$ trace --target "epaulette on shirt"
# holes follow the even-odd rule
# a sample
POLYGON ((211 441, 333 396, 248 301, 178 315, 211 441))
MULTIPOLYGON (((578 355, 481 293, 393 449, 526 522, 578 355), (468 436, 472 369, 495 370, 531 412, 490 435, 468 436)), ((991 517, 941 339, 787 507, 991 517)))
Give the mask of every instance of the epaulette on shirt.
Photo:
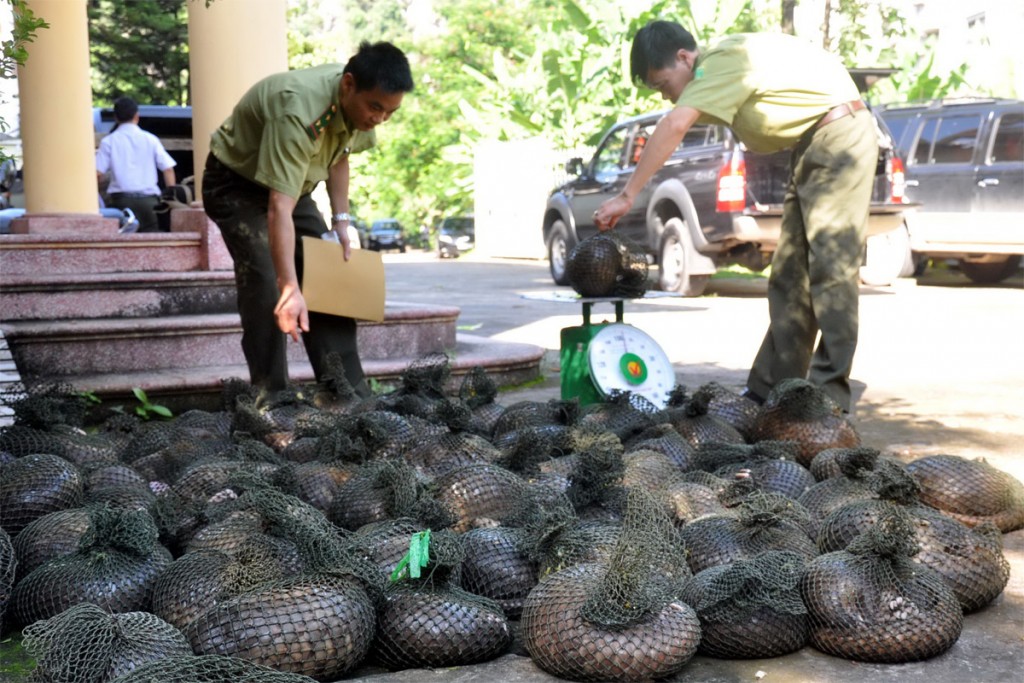
POLYGON ((332 103, 317 119, 307 126, 306 131, 311 140, 315 141, 327 125, 337 113, 337 106, 332 103))

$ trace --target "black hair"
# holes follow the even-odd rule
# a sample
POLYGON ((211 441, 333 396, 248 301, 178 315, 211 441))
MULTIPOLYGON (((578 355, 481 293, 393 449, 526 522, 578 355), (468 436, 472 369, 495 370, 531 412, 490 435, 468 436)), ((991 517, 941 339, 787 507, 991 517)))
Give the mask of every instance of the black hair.
POLYGON ((698 48, 694 36, 676 22, 657 20, 649 23, 639 30, 633 40, 631 51, 631 76, 635 84, 643 85, 650 69, 658 70, 665 68, 671 64, 679 50, 694 51, 698 48))
POLYGON ((364 91, 378 87, 386 93, 407 93, 413 90, 414 85, 408 61, 404 53, 392 44, 384 41, 371 44, 365 41, 360 44, 358 52, 347 63, 343 72, 353 74, 357 91, 364 91))
POLYGON ((126 96, 122 96, 115 100, 113 108, 116 123, 123 123, 130 122, 138 112, 138 106, 135 100, 126 96))

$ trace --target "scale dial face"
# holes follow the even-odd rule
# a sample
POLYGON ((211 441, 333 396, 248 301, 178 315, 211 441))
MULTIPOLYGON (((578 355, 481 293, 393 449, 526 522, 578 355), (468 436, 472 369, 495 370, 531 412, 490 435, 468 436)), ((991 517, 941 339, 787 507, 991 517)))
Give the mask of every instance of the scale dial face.
POLYGON ((628 391, 642 396, 659 408, 663 408, 667 403, 669 395, 676 383, 675 373, 671 363, 662 348, 648 335, 640 329, 624 323, 614 323, 605 326, 593 337, 588 346, 588 360, 592 381, 606 397, 614 390, 628 391))

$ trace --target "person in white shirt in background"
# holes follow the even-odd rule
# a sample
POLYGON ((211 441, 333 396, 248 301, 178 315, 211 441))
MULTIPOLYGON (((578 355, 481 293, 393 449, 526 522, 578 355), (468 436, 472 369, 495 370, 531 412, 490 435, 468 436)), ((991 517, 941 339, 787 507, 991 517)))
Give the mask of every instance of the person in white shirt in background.
POLYGON ((102 139, 96 154, 97 173, 101 181, 106 174, 111 174, 107 192, 110 206, 131 209, 139 221, 139 232, 155 232, 160 230, 155 209, 161 198, 157 172, 162 173, 165 188, 174 185, 176 181, 174 167, 176 163, 156 136, 139 128, 138 104, 131 97, 119 97, 114 104, 115 125, 110 134, 102 139))

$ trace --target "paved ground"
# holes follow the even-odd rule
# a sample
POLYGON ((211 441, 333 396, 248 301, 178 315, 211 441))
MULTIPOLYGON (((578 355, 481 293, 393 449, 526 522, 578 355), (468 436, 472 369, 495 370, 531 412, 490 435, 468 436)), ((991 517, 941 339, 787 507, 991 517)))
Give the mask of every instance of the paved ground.
MULTIPOLYGON (((853 375, 858 395, 854 418, 864 443, 910 460, 937 452, 983 458, 1024 481, 1024 358, 1020 335, 1024 320, 1024 276, 988 288, 974 285, 956 271, 930 270, 926 276, 887 287, 862 287, 861 338, 853 375)), ((1002 596, 981 612, 967 616, 961 640, 946 654, 925 662, 900 665, 859 664, 821 654, 810 647, 790 656, 767 660, 721 661, 697 656, 673 682, 700 682, 872 683, 886 681, 926 680, 930 683, 999 683, 1024 680, 1024 530, 1005 535, 1005 553, 1012 565, 1010 582, 1002 596)), ((557 367, 560 329, 582 323, 578 304, 540 302, 522 296, 554 291, 544 262, 465 258, 441 262, 431 255, 406 254, 385 257, 389 299, 453 304, 461 307, 460 324, 474 334, 540 345, 550 350, 542 383, 502 394, 501 403, 556 398, 560 393, 557 367)), ((630 302, 624 320, 648 332, 667 352, 681 382, 692 389, 709 380, 740 388, 768 323, 763 281, 713 281, 705 298, 630 302)), ((484 681, 521 682, 554 681, 525 657, 511 654, 488 664, 438 671, 414 670, 390 674, 364 669, 356 674, 362 683, 456 683, 484 681)), ((599 314, 594 321, 614 317, 611 307, 599 314)))

